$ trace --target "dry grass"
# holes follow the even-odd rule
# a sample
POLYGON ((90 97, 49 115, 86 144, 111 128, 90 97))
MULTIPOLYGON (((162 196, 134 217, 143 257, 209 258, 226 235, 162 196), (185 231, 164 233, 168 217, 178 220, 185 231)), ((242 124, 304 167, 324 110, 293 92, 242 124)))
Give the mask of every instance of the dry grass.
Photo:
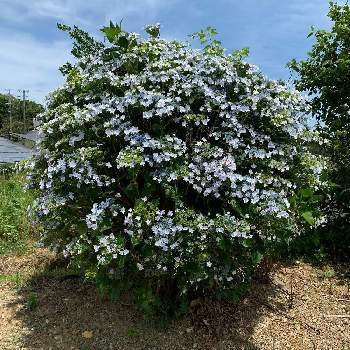
POLYGON ((61 349, 91 350, 186 349, 264 349, 268 350, 287 349, 303 350, 312 349, 320 350, 327 349, 350 350, 350 318, 344 316, 350 315, 350 300, 348 266, 328 266, 319 269, 303 263, 292 266, 274 266, 268 280, 255 281, 250 294, 237 306, 228 303, 200 301, 193 303, 191 312, 186 318, 176 321, 164 328, 159 327, 144 319, 135 306, 131 295, 126 295, 119 301, 100 300, 95 287, 69 275, 55 255, 45 250, 38 249, 30 254, 20 257, 12 256, 2 257, 0 264, 0 350, 61 349))

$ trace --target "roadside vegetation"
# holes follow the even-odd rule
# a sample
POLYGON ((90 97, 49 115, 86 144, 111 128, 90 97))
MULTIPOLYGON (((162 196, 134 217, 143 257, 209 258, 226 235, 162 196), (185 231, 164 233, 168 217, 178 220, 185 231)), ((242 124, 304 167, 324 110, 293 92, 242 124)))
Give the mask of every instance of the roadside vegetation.
POLYGON ((26 182, 24 173, 19 172, 12 166, 2 166, 0 169, 0 255, 11 252, 24 253, 29 249, 31 242, 35 239, 34 228, 28 216, 28 209, 30 205, 32 205, 34 197, 33 191, 25 191, 24 188, 26 182))

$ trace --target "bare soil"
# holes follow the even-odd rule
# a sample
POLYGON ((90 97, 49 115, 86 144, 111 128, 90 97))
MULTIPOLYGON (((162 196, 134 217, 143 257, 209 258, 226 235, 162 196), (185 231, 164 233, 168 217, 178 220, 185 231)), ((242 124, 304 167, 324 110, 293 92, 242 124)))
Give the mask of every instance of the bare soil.
POLYGON ((161 327, 153 322, 145 320, 134 304, 132 295, 126 295, 117 301, 101 299, 95 287, 69 274, 56 255, 44 249, 36 249, 25 256, 0 256, 0 350, 32 350, 36 349, 49 350, 64 350, 68 349, 85 350, 142 350, 213 349, 298 350, 324 350, 329 349, 350 350, 350 285, 349 266, 340 265, 317 267, 304 263, 299 263, 292 266, 273 265, 266 278, 255 280, 249 294, 238 304, 223 302, 197 301, 193 303, 190 313, 184 318, 161 327))

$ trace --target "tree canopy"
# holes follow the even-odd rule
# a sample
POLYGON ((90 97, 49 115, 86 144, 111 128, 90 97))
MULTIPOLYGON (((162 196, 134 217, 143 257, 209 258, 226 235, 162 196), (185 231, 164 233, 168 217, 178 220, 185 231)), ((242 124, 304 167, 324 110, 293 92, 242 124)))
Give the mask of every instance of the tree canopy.
POLYGON ((331 160, 330 169, 330 184, 334 187, 331 195, 331 201, 326 204, 329 211, 329 218, 336 232, 340 230, 345 233, 344 237, 337 240, 345 245, 344 239, 349 239, 348 228, 350 209, 350 169, 349 165, 350 157, 350 8, 348 4, 341 6, 331 1, 328 15, 333 24, 330 30, 317 30, 313 27, 309 36, 314 37, 315 42, 306 60, 300 61, 292 60, 288 65, 297 75, 295 82, 297 88, 309 94, 313 113, 318 119, 324 134, 329 140, 328 154, 331 160))
POLYGON ((25 130, 31 129, 33 126, 33 119, 40 113, 44 111, 43 105, 31 100, 27 100, 25 104, 26 112, 26 126, 24 125, 23 114, 23 101, 20 99, 12 95, 0 94, 0 131, 5 132, 10 131, 10 106, 11 104, 12 122, 12 131, 17 132, 21 132, 25 130))

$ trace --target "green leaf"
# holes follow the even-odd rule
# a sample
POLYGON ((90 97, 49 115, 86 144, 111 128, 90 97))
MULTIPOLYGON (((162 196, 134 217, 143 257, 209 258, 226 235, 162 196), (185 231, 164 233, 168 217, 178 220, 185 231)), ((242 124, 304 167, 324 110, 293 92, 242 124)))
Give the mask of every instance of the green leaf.
POLYGON ((231 206, 236 212, 239 216, 243 218, 244 216, 243 210, 242 209, 239 204, 237 200, 233 199, 228 203, 231 205, 231 206))
POLYGON ((253 244, 252 240, 251 239, 247 239, 241 238, 239 241, 239 242, 242 246, 246 248, 250 248, 253 244))
POLYGON ((245 48, 238 49, 233 51, 232 55, 235 59, 240 60, 248 56, 249 56, 250 50, 248 47, 243 47, 245 48))
POLYGON ((222 250, 227 251, 230 249, 231 245, 230 246, 230 241, 227 239, 223 238, 219 241, 218 245, 222 250))
POLYGON ((301 197, 305 198, 309 198, 312 197, 313 193, 313 190, 309 188, 305 188, 305 189, 300 190, 300 192, 299 192, 301 197))
POLYGON ((313 225, 315 222, 315 220, 312 214, 312 212, 308 211, 302 213, 302 216, 309 225, 313 225))
POLYGON ((100 31, 104 33, 106 36, 108 40, 108 41, 112 43, 121 32, 121 26, 120 26, 116 24, 114 25, 111 20, 110 22, 110 26, 108 27, 103 27, 100 31))
POLYGON ((264 256, 261 252, 257 251, 252 254, 252 261, 254 265, 255 265, 259 264, 262 260, 264 256))
POLYGON ((137 184, 136 184, 133 182, 129 183, 130 184, 124 188, 124 192, 126 195, 130 200, 134 200, 137 194, 138 189, 137 184))
POLYGON ((81 221, 76 224, 76 229, 79 234, 82 235, 86 234, 87 230, 87 226, 85 221, 81 221))
POLYGON ((61 23, 57 23, 57 28, 63 31, 69 32, 70 30, 71 32, 71 27, 67 25, 61 23))
POLYGON ((112 221, 110 220, 104 220, 100 225, 99 229, 101 230, 99 231, 103 231, 110 230, 112 227, 112 221))
POLYGON ((118 45, 123 48, 126 49, 127 49, 128 45, 129 45, 129 41, 126 37, 122 36, 118 39, 118 45))
POLYGON ((315 27, 313 26, 312 25, 309 33, 307 36, 308 37, 310 37, 315 34, 315 27))

